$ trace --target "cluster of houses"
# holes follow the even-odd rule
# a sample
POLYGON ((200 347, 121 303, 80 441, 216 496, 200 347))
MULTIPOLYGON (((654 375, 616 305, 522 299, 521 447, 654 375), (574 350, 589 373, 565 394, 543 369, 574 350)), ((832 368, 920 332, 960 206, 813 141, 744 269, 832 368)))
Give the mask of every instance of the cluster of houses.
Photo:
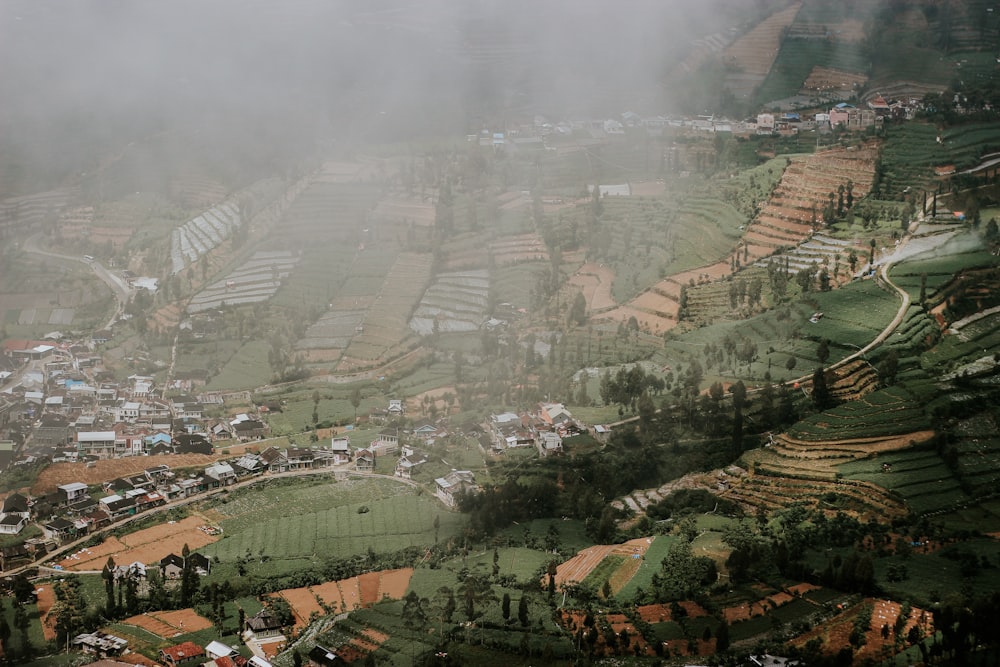
MULTIPOLYGON (((159 653, 157 663, 165 667, 271 667, 271 662, 266 658, 268 646, 283 647, 286 641, 281 624, 273 612, 266 607, 257 614, 247 618, 240 634, 252 654, 247 658, 236 647, 214 640, 203 646, 192 641, 186 641, 162 648, 159 653)), ((72 646, 77 650, 99 658, 103 667, 133 666, 135 662, 127 659, 122 661, 114 660, 130 653, 128 640, 106 633, 98 631, 78 635, 71 640, 72 646)), ((310 653, 311 664, 327 667, 327 663, 313 661, 310 653)), ((320 646, 324 654, 337 655, 320 646)))
POLYGON ((564 438, 586 432, 587 428, 576 420, 562 403, 544 403, 539 405, 537 411, 516 413, 508 412, 490 415, 488 437, 490 447, 497 453, 520 447, 534 447, 542 457, 559 454, 563 451, 562 443, 564 438))
MULTIPOLYGON (((220 394, 180 394, 167 399, 150 375, 133 375, 121 381, 101 369, 100 357, 92 356, 87 345, 49 344, 45 342, 8 340, 4 345, 5 354, 0 359, 0 383, 17 373, 17 382, 0 394, 0 443, 11 442, 6 458, 0 444, 0 469, 14 463, 30 464, 44 459, 52 462, 108 459, 129 456, 177 453, 212 453, 212 443, 221 440, 248 442, 266 437, 269 431, 267 424, 256 414, 242 414, 229 418, 208 418, 205 413, 225 400, 220 394), (23 443, 15 443, 9 434, 16 428, 23 443)), ((193 389, 197 383, 189 379, 183 385, 193 389)))

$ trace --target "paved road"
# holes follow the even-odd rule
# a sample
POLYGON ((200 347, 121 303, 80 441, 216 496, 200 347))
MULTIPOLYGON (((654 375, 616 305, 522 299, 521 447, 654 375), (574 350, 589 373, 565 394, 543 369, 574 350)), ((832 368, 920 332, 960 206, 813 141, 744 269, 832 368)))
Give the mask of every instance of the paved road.
POLYGON ((28 238, 25 242, 24 250, 30 253, 60 259, 66 261, 73 261, 83 263, 89 266, 92 270, 111 290, 117 304, 115 312, 111 318, 103 328, 110 328, 120 317, 123 313, 130 296, 130 289, 122 279, 110 271, 102 264, 95 260, 88 260, 81 256, 69 255, 58 253, 43 249, 39 245, 40 232, 28 238))

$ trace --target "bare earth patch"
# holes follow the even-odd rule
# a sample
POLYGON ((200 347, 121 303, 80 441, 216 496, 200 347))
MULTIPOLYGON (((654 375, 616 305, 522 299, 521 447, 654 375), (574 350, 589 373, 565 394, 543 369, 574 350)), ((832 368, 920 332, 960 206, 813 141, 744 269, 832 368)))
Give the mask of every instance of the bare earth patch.
POLYGON ((178 522, 166 523, 141 530, 121 538, 109 537, 100 545, 83 549, 60 561, 60 565, 66 570, 79 571, 89 570, 98 571, 103 568, 109 556, 114 558, 116 564, 124 564, 138 561, 147 564, 155 563, 171 553, 179 553, 185 543, 192 551, 221 539, 219 535, 210 535, 200 528, 207 524, 205 517, 195 515, 188 517, 178 522))

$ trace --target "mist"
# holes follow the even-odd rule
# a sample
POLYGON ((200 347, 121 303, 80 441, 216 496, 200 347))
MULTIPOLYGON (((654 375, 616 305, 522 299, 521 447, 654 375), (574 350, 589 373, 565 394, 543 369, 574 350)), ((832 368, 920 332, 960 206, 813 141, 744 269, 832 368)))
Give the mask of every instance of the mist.
POLYGON ((160 170, 173 161, 215 170, 235 162, 244 170, 272 172, 307 155, 326 154, 356 145, 449 135, 496 125, 515 115, 613 115, 628 110, 658 114, 670 109, 670 93, 663 76, 691 43, 729 11, 739 20, 734 3, 633 0, 613 6, 593 2, 501 0, 404 2, 400 0, 357 2, 344 0, 279 3, 261 0, 165 1, 88 0, 70 3, 41 0, 10 0, 0 5, 0 144, 5 155, 0 195, 8 196, 66 184, 97 168, 104 160, 121 158, 131 144, 159 137, 160 170))

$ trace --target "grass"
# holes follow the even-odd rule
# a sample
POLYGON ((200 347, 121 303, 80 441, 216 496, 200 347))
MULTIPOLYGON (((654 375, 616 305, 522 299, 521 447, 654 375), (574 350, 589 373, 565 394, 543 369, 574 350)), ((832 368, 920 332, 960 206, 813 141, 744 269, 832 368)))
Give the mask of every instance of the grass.
POLYGON ((639 589, 648 590, 651 585, 653 576, 661 571, 661 563, 666 556, 672 544, 676 543, 677 537, 659 535, 654 537, 638 569, 631 579, 615 596, 617 600, 633 600, 639 589))
POLYGON ((462 515, 443 511, 439 503, 429 495, 415 493, 412 488, 386 479, 349 480, 335 484, 328 479, 310 479, 290 483, 268 484, 234 493, 215 509, 225 516, 220 522, 226 534, 222 540, 202 549, 202 553, 220 559, 210 577, 219 581, 236 576, 236 560, 247 557, 246 576, 260 580, 315 569, 326 559, 359 556, 371 550, 377 553, 393 552, 409 546, 434 544, 434 518, 440 518, 438 538, 444 540, 459 533, 464 522, 462 515))

